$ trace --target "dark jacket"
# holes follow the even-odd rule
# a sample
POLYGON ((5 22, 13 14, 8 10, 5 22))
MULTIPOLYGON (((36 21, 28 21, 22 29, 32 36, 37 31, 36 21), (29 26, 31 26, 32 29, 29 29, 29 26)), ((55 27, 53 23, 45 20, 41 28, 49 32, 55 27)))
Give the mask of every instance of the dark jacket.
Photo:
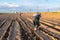
POLYGON ((41 15, 42 14, 37 14, 35 17, 34 22, 33 20, 34 24, 34 25, 38 25, 39 26, 40 25, 39 22, 41 15))
POLYGON ((35 17, 35 19, 39 20, 41 16, 41 14, 37 14, 35 17))

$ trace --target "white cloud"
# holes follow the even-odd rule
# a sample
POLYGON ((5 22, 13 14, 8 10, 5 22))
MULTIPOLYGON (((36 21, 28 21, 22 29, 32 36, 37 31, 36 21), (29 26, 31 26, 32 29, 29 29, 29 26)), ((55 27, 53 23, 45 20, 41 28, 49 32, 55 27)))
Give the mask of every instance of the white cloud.
POLYGON ((15 7, 19 7, 19 5, 18 4, 8 3, 4 2, 6 3, 0 3, 0 6, 5 6, 13 8, 15 7))
POLYGON ((11 3, 3 2, 5 3, 0 3, 0 6, 2 6, 6 7, 4 6, 12 8, 17 7, 24 6, 28 7, 32 7, 37 6, 35 4, 31 3, 24 3, 20 4, 22 3, 18 4, 11 3))

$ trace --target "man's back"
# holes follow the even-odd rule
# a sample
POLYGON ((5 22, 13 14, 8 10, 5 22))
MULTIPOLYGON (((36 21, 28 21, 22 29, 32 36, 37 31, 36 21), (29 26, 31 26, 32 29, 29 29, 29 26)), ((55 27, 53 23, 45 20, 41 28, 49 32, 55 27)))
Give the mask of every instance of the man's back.
POLYGON ((35 16, 35 19, 39 20, 41 16, 42 15, 38 14, 35 16))

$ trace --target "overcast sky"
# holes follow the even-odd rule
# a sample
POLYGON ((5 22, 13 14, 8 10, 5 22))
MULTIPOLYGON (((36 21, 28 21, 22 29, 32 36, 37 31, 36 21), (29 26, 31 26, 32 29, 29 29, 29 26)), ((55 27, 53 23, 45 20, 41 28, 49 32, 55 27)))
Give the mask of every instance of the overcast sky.
MULTIPOLYGON (((12 11, 16 10, 14 11, 18 10, 14 8, 22 8, 28 10, 25 8, 29 8, 29 10, 32 9, 30 10, 36 9, 36 10, 40 9, 51 9, 60 8, 60 0, 0 0, 0 9, 1 11, 0 12, 3 11, 10 11, 11 8, 12 11), (8 9, 9 9, 10 10, 8 10, 8 9)), ((23 12, 25 10, 19 10, 23 12)), ((35 10, 34 10, 34 11, 35 11, 35 10)))

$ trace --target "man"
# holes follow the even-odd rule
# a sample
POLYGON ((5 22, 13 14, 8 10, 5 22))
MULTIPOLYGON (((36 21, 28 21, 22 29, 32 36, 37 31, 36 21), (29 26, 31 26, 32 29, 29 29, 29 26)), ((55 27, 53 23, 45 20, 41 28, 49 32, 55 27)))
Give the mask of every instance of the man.
POLYGON ((37 14, 32 15, 34 16, 33 21, 34 27, 35 25, 38 29, 40 25, 39 19, 40 21, 41 15, 42 14, 37 12, 37 14))

